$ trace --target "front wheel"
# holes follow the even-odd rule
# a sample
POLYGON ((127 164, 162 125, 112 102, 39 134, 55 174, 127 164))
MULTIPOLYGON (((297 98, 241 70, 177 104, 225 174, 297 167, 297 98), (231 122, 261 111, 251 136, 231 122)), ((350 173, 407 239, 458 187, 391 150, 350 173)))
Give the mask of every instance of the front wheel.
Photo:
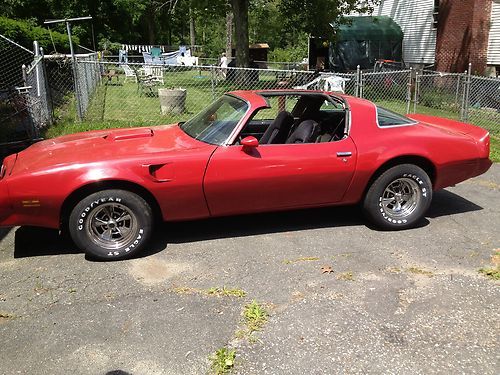
POLYGON ((129 258, 141 250, 149 239, 152 229, 152 210, 145 200, 132 192, 121 190, 104 190, 85 197, 75 206, 70 215, 69 222, 69 232, 76 245, 90 255, 98 259, 115 260, 129 258))
POLYGON ((393 230, 404 229, 412 227, 421 220, 429 207, 432 199, 432 184, 429 177, 426 172, 417 166, 409 164, 402 164, 391 168, 380 175, 371 185, 365 197, 363 207, 366 215, 374 224, 383 229, 393 230))

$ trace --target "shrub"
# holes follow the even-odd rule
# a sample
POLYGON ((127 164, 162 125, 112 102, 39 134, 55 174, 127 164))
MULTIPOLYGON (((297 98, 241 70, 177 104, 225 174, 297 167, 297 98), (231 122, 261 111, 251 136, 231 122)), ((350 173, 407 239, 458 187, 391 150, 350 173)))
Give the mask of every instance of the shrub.
MULTIPOLYGON (((69 43, 67 35, 54 31, 50 33, 48 29, 33 24, 32 22, 24 20, 15 20, 4 17, 0 17, 0 33, 32 51, 33 41, 38 41, 41 47, 48 53, 52 52, 55 48, 59 52, 65 53, 69 51, 69 43), (53 39, 54 45, 52 42, 53 39)), ((74 46, 80 43, 78 37, 73 36, 72 38, 74 46)))

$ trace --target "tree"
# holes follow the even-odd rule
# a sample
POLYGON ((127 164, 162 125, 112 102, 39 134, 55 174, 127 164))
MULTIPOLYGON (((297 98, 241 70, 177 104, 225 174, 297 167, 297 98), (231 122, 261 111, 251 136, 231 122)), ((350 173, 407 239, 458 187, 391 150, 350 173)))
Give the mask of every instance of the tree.
POLYGON ((373 5, 380 3, 380 0, 303 0, 299 1, 295 0, 280 0, 279 10, 285 21, 285 26, 317 36, 322 37, 330 37, 343 21, 343 17, 355 12, 362 13, 373 11, 373 5))
POLYGON ((234 16, 235 28, 236 50, 236 65, 239 67, 248 67, 250 62, 249 59, 249 53, 248 18, 249 0, 231 0, 232 10, 234 16))

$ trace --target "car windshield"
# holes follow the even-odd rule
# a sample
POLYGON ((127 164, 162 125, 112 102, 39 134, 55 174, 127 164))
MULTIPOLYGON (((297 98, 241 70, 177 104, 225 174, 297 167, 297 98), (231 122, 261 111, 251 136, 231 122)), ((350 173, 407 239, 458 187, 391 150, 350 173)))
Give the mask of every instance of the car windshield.
POLYGON ((249 105, 241 99, 228 95, 224 95, 190 120, 181 125, 181 129, 190 136, 200 141, 216 145, 223 145, 247 111, 249 105))

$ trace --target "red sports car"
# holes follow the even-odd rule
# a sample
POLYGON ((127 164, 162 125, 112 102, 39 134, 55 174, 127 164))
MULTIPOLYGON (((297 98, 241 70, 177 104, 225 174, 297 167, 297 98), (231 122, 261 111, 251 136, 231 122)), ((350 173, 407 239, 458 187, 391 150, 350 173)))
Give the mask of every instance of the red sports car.
POLYGON ((455 121, 422 115, 402 116, 379 107, 366 100, 324 92, 291 90, 287 91, 235 91, 223 96, 187 122, 165 126, 87 132, 43 141, 5 159, 0 173, 0 226, 27 225, 67 229, 77 246, 92 256, 103 259, 120 259, 132 256, 146 246, 156 220, 175 221, 268 211, 361 203, 368 218, 382 229, 403 229, 412 227, 423 217, 431 202, 433 191, 453 185, 489 170, 489 133, 481 128, 455 121))

